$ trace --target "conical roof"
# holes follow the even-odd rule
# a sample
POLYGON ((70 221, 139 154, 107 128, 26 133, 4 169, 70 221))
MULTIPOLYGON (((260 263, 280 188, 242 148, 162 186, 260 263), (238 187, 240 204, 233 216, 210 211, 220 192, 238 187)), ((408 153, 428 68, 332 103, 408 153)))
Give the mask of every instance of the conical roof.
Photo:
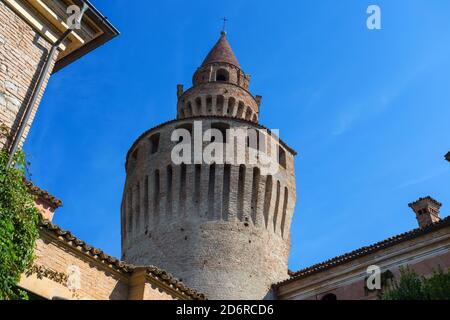
POLYGON ((225 32, 221 32, 221 37, 209 53, 201 65, 204 66, 213 63, 223 62, 231 64, 235 66, 240 67, 238 62, 235 56, 227 39, 225 32))

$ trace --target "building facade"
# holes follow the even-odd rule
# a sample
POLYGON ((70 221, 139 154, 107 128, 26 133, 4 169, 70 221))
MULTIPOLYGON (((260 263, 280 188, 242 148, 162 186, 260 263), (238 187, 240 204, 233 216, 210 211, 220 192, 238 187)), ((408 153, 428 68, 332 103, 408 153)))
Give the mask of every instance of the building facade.
POLYGON ((15 139, 21 145, 27 136, 51 74, 69 65, 79 58, 87 54, 118 35, 118 31, 89 3, 83 0, 72 1, 62 0, 44 0, 38 1, 16 0, 0 0, 0 124, 2 130, 0 136, 0 149, 9 151, 15 139), (76 5, 80 8, 87 4, 88 8, 83 17, 79 29, 74 30, 58 47, 57 52, 54 56, 50 57, 51 50, 63 33, 69 29, 69 19, 73 13, 68 10, 69 6, 76 5), (39 89, 37 85, 42 78, 43 84, 39 89), (32 97, 36 95, 37 99, 33 105, 32 97), (26 117, 29 108, 30 116, 26 117))
MULTIPOLYGON (((34 1, 22 0, 0 0, 0 149, 9 151, 13 141, 17 139, 20 147, 28 133, 51 74, 67 66, 118 35, 118 31, 108 22, 106 18, 87 1, 47 0, 34 1), (87 9, 78 29, 72 31, 59 46, 55 44, 69 28, 68 20, 73 12, 67 9, 72 5, 76 5, 80 8, 86 5, 87 9), (50 59, 50 53, 53 46, 57 48, 57 54, 50 59), (25 120, 24 115, 30 107, 30 117, 25 120), (41 78, 43 82, 40 91, 36 89, 41 78), (31 98, 37 94, 37 101, 33 104, 31 98), (48 68, 46 72, 44 66, 48 63, 48 68), (20 135, 20 126, 24 129, 20 135)), ((38 299, 139 300, 205 299, 203 295, 189 288, 165 271, 153 266, 139 267, 126 264, 89 245, 72 234, 51 223, 56 209, 63 204, 60 200, 29 182, 26 182, 29 192, 35 196, 36 205, 42 216, 33 264, 22 277, 17 286, 28 292, 31 298, 38 299)))
POLYGON ((410 231, 331 259, 296 272, 291 273, 291 277, 287 280, 274 285, 274 289, 277 299, 284 300, 375 300, 399 278, 402 268, 408 268, 419 275, 428 277, 439 270, 448 271, 450 267, 450 217, 440 219, 438 202, 430 197, 420 199, 411 205, 414 210, 419 222, 419 228, 410 231), (369 274, 367 270, 372 266, 380 268, 381 289, 369 290, 367 283, 369 274))

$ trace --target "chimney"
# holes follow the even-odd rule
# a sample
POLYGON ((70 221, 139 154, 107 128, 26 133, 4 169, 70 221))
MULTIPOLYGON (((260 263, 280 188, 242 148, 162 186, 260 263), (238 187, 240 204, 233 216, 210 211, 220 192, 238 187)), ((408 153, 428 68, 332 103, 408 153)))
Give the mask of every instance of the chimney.
POLYGON ((415 212, 420 228, 424 228, 427 226, 440 221, 441 220, 439 211, 442 204, 437 201, 428 195, 427 197, 418 199, 418 200, 408 205, 415 212))
POLYGON ((445 159, 450 162, 450 151, 446 154, 445 159))

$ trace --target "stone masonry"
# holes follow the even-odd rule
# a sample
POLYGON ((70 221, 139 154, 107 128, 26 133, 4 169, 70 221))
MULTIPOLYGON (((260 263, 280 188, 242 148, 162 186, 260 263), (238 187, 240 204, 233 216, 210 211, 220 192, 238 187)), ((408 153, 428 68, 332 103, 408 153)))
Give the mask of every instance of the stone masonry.
MULTIPOLYGON (((295 152, 280 140, 274 149, 267 150, 268 154, 278 152, 277 173, 265 174, 259 164, 247 164, 250 147, 246 152, 244 164, 227 163, 188 163, 174 164, 171 157, 172 150, 179 142, 170 141, 174 130, 182 128, 195 135, 195 124, 201 122, 203 133, 210 128, 226 133, 226 129, 265 129, 258 122, 261 97, 254 97, 248 90, 250 77, 242 71, 223 33, 217 43, 193 77, 193 87, 184 93, 182 85, 178 86, 178 98, 177 119, 161 125, 146 132, 133 144, 127 156, 126 171, 127 175, 123 197, 121 215, 123 260, 136 265, 156 265, 167 270, 191 287, 205 293, 209 299, 261 299, 268 296, 272 284, 288 277, 287 261, 290 249, 290 226, 296 200, 294 166, 295 152)), ((262 133, 266 142, 275 138, 270 132, 262 133)), ((246 140, 232 142, 237 148, 246 144, 246 140)))
POLYGON ((43 299, 96 300, 168 300, 179 299, 183 300, 204 299, 203 295, 187 287, 165 271, 152 266, 138 267, 126 264, 108 255, 101 250, 93 247, 74 236, 71 232, 63 230, 47 220, 41 220, 40 225, 40 236, 36 243, 35 258, 32 266, 22 276, 18 286, 43 299))
MULTIPOLYGON (((27 23, 4 3, 0 0, 0 123, 8 130, 10 139, 14 134, 21 120, 26 104, 29 99, 34 84, 44 62, 45 57, 52 45, 46 40, 27 23)), ((23 136, 22 141, 26 138, 44 91, 53 66, 52 66, 48 75, 46 75, 45 82, 26 128, 23 136)), ((0 137, 0 149, 5 148, 6 138, 3 136, 0 137)))

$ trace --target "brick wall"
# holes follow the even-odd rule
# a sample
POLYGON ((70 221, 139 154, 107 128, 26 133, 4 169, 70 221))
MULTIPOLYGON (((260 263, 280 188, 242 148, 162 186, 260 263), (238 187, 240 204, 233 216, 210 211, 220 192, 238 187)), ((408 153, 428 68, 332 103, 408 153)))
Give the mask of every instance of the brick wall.
MULTIPOLYGON (((136 142, 127 159, 127 175, 122 206, 122 260, 137 265, 155 265, 168 271, 191 287, 205 293, 209 299, 263 299, 270 290, 271 285, 287 278, 287 265, 290 246, 290 227, 296 200, 294 168, 294 154, 286 152, 286 169, 279 165, 277 173, 265 174, 261 165, 218 164, 213 166, 208 164, 180 166, 172 163, 172 151, 176 143, 171 140, 172 131, 181 126, 194 126, 192 119, 182 119, 164 125, 148 132, 136 142), (159 134, 158 150, 152 154, 152 138, 159 134)), ((229 118, 202 118, 202 130, 208 130, 216 123, 228 124, 230 128, 257 129, 257 125, 229 118)), ((248 159, 248 147, 244 158, 248 159)))
MULTIPOLYGON (((45 57, 51 46, 51 44, 39 35, 32 27, 5 4, 0 1, 0 123, 5 125, 13 134, 15 134, 33 87, 44 62, 45 57)), ((49 78, 48 74, 38 99, 24 133, 23 140, 26 138, 49 78)), ((5 148, 5 138, 0 138, 0 148, 5 148)))
POLYGON ((35 257, 33 264, 34 268, 40 268, 41 274, 35 271, 22 276, 19 286, 44 298, 49 299, 59 298, 81 300, 171 300, 179 298, 181 293, 176 294, 154 279, 150 281, 146 276, 145 268, 141 268, 136 272, 127 272, 113 267, 97 258, 85 253, 82 249, 67 242, 42 229, 40 237, 36 242, 35 257), (60 275, 67 277, 64 281, 60 280, 60 275))
MULTIPOLYGON (((70 296, 65 296, 65 298, 72 299, 107 300, 126 300, 128 295, 128 275, 117 272, 110 268, 105 264, 96 261, 81 253, 80 250, 75 250, 49 236, 44 233, 37 242, 35 253, 36 256, 34 264, 38 266, 43 266, 47 269, 60 273, 69 274, 69 268, 76 267, 79 271, 79 288, 75 290, 70 291, 70 296)), ((56 282, 52 284, 43 284, 48 291, 54 286, 58 286, 56 282)))

